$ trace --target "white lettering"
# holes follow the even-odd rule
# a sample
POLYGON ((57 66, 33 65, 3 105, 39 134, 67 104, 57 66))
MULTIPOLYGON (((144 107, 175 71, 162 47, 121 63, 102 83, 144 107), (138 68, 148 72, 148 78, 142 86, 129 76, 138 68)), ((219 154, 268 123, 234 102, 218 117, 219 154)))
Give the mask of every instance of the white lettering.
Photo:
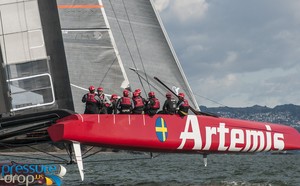
MULTIPOLYGON (((266 132, 266 149, 265 147, 264 151, 268 151, 271 150, 272 142, 271 136, 271 132, 266 132)), ((267 130, 267 131, 271 131, 271 127, 269 125, 265 125, 265 126, 267 130)))
POLYGON ((184 149, 185 145, 188 150, 192 145, 190 142, 194 142, 193 150, 215 151, 250 152, 270 151, 271 149, 278 150, 283 150, 285 147, 284 134, 280 133, 273 133, 270 125, 265 125, 266 130, 261 129, 255 130, 246 130, 243 128, 228 128, 225 123, 219 123, 219 127, 205 126, 205 140, 202 145, 202 137, 200 131, 200 127, 197 116, 189 115, 186 121, 184 131, 180 133, 181 145, 176 149, 184 149), (189 145, 186 146, 187 141, 190 140, 189 145), (205 147, 202 149, 203 145, 205 147))
POLYGON ((180 139, 182 139, 180 146, 179 145, 178 149, 183 149, 183 148, 185 144, 187 139, 193 140, 194 141, 194 145, 193 150, 201 150, 202 146, 202 142, 199 125, 198 121, 197 116, 193 115, 188 115, 187 118, 184 132, 181 132, 180 137, 180 139), (189 131, 189 127, 191 126, 192 131, 190 133, 189 131))
POLYGON ((9 184, 12 183, 15 185, 15 183, 19 184, 17 185, 22 184, 23 186, 24 182, 26 186, 27 186, 35 181, 34 176, 32 175, 27 175, 27 176, 20 174, 22 175, 16 175, 18 174, 13 175, 9 174, 10 175, 5 175, 3 181, 4 179, 4 182, 9 184))
POLYGON ((274 136, 274 148, 279 150, 283 150, 285 145, 283 139, 284 141, 284 137, 283 134, 279 133, 275 133, 274 136))
POLYGON ((229 133, 229 129, 227 128, 225 128, 225 123, 220 123, 218 128, 217 131, 218 133, 219 131, 219 145, 218 150, 221 151, 225 151, 229 148, 225 146, 225 137, 226 133, 229 133))
POLYGON ((246 130, 246 146, 243 150, 244 152, 248 152, 261 151, 264 147, 265 142, 264 135, 262 131, 248 130, 246 130), (252 148, 250 150, 250 148, 252 144, 252 148), (259 149, 257 149, 258 147, 259 145, 259 149))
POLYGON ((242 147, 238 147, 235 145, 240 144, 244 144, 244 134, 243 130, 239 129, 232 129, 231 132, 231 141, 229 149, 229 151, 239 151, 243 148, 242 147))
POLYGON ((211 146, 212 142, 212 136, 213 134, 216 135, 216 127, 205 127, 206 129, 206 135, 205 148, 204 146, 203 150, 209 150, 211 146))

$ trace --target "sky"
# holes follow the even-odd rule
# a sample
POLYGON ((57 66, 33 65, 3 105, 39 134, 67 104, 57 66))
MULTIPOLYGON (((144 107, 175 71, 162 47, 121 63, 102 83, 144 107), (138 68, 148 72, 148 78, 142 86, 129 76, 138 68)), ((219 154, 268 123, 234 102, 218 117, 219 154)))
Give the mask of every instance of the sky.
POLYGON ((199 105, 210 107, 226 106, 231 107, 250 107, 254 105, 259 105, 273 108, 277 105, 288 104, 300 105, 300 0, 253 0, 249 1, 233 0, 154 0, 155 5, 158 10, 163 23, 199 105))

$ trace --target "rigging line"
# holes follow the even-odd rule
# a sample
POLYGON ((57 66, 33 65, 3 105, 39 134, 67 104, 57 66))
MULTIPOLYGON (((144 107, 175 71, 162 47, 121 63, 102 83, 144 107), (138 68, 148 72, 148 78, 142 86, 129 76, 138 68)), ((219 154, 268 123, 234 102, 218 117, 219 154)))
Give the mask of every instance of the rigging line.
POLYGON ((203 98, 210 101, 219 105, 222 106, 226 107, 227 106, 221 103, 206 97, 202 96, 198 94, 193 94, 199 97, 203 98))
POLYGON ((92 147, 87 150, 87 151, 82 154, 82 156, 83 156, 93 149, 94 147, 93 145, 92 147))
MULTIPOLYGON (((199 111, 194 109, 193 107, 189 106, 189 109, 196 115, 203 115, 215 117, 219 117, 217 115, 203 112, 199 111)), ((153 77, 166 88, 170 91, 170 92, 178 98, 180 97, 172 90, 159 79, 157 77, 153 77)))
MULTIPOLYGON (((170 90, 166 89, 166 87, 160 84, 155 84, 157 85, 155 86, 151 85, 151 83, 149 84, 157 90, 158 89, 154 87, 161 86, 159 87, 163 90, 168 90, 168 91, 170 90)), ((155 83, 156 82, 158 81, 154 79, 156 78, 153 78, 148 75, 148 77, 152 82, 153 80, 154 85, 155 83)), ((184 92, 188 92, 187 90, 181 87, 180 86, 181 90, 183 90, 184 92)), ((169 84, 173 84, 172 82, 164 81, 164 82, 169 84)), ((139 72, 139 75, 143 73, 143 75, 144 73, 146 77, 146 73, 143 72, 139 72)), ((140 71, 135 69, 130 68, 131 70, 136 71, 140 71)), ((164 96, 164 95, 160 90, 159 92, 160 94, 164 96)), ((174 85, 173 87, 175 87, 174 85)), ((176 88, 178 88, 177 86, 176 88)))
POLYGON ((66 143, 63 143, 64 148, 66 151, 69 157, 72 158, 71 155, 71 151, 70 153, 68 149, 70 149, 70 144, 68 144, 69 146, 67 148, 66 143))
MULTIPOLYGON (((129 69, 134 71, 139 77, 145 81, 147 80, 142 76, 141 77, 141 73, 142 72, 138 73, 139 70, 134 70, 136 69, 129 68, 129 69)), ((149 81, 149 85, 153 87, 156 91, 157 92, 162 95, 164 95, 164 93, 157 88, 157 86, 152 85, 149 81)), ((147 95, 145 91, 146 96, 147 98, 147 95)))
MULTIPOLYGON (((131 58, 132 61, 135 68, 136 70, 137 68, 137 67, 132 55, 132 54, 129 48, 127 41, 125 37, 122 29, 120 25, 120 23, 118 19, 113 6, 111 2, 111 0, 109 0, 109 2, 112 8, 112 11, 115 17, 119 28, 124 41, 127 49, 131 58)), ((145 92, 146 92, 140 77, 138 75, 140 83, 144 91, 145 92)))
MULTIPOLYGON (((50 162, 52 163, 46 162, 42 163, 32 163, 29 165, 42 165, 49 164, 47 165, 54 164, 65 164, 65 162, 60 162, 56 163, 50 162)), ((11 161, 11 163, 16 164, 20 164, 20 163, 13 161, 11 161)), ((37 158, 36 160, 41 160, 37 158)))
POLYGON ((67 160, 58 156, 57 156, 53 154, 51 154, 45 151, 43 151, 39 149, 32 147, 28 145, 24 145, 30 148, 38 151, 46 154, 53 157, 63 160, 67 162, 67 160))
POLYGON ((58 162, 62 163, 66 163, 67 162, 63 162, 59 160, 53 159, 44 158, 40 158, 25 156, 21 156, 9 154, 4 154, 0 153, 0 156, 4 156, 5 158, 5 156, 19 158, 33 159, 36 160, 44 160, 58 162))
POLYGON ((126 14, 129 24, 134 40, 137 50, 142 66, 144 73, 145 71, 147 81, 146 82, 148 83, 149 89, 151 92, 151 88, 149 84, 148 77, 146 73, 146 69, 145 69, 143 61, 141 55, 138 45, 135 34, 134 33, 133 29, 129 16, 127 9, 125 5, 124 0, 122 0, 123 6, 125 10, 126 14))
POLYGON ((85 159, 98 153, 102 151, 102 149, 100 150, 95 152, 84 157, 81 159, 85 159))
POLYGON ((101 81, 99 85, 100 86, 101 86, 108 73, 113 65, 117 59, 117 55, 109 67, 101 81))
POLYGON ((161 153, 158 154, 154 156, 152 156, 153 159, 159 157, 157 156, 161 156, 163 154, 161 153))
POLYGON ((90 161, 84 161, 86 162, 90 162, 88 163, 95 162, 101 162, 116 161, 131 161, 138 160, 153 159, 150 157, 141 157, 139 158, 131 158, 117 159, 108 159, 104 160, 90 161))

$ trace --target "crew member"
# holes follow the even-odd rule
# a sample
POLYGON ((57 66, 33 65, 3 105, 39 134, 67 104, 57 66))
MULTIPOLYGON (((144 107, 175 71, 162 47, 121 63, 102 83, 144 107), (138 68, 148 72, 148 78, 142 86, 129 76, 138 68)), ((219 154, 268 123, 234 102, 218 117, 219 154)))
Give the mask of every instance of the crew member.
POLYGON ((116 94, 112 94, 110 100, 110 105, 111 106, 107 107, 107 113, 110 114, 117 114, 117 104, 118 96, 116 94))
POLYGON ((99 113, 102 114, 107 114, 107 107, 111 106, 110 105, 110 101, 104 93, 103 94, 104 89, 102 87, 98 87, 97 90, 98 97, 100 98, 99 113))
POLYGON ((120 114, 130 114, 132 112, 133 104, 131 98, 129 96, 129 91, 125 89, 123 92, 123 97, 120 98, 117 102, 117 109, 119 110, 120 114))
POLYGON ((152 116, 156 114, 158 109, 160 108, 160 104, 159 100, 155 97, 155 93, 152 91, 148 93, 148 97, 149 97, 147 102, 145 111, 148 115, 152 116))
POLYGON ((132 100, 133 102, 133 108, 132 113, 135 114, 142 114, 144 110, 144 102, 142 97, 140 96, 138 91, 135 91, 133 94, 132 100))
POLYGON ((146 106, 146 102, 147 102, 145 98, 142 97, 141 93, 141 89, 136 89, 135 92, 137 92, 138 96, 141 98, 142 98, 144 106, 145 104, 146 106))
POLYGON ((95 92, 95 88, 94 86, 90 86, 89 89, 89 93, 85 94, 82 98, 82 102, 85 103, 86 103, 84 114, 98 114, 99 112, 100 99, 96 93, 95 92))
POLYGON ((188 116, 188 111, 190 106, 189 105, 188 101, 185 99, 183 98, 185 97, 184 93, 179 93, 178 95, 179 101, 178 99, 177 106, 178 114, 182 117, 186 116, 187 114, 188 116))
POLYGON ((167 93, 166 94, 166 98, 167 98, 165 102, 164 101, 163 109, 163 113, 166 114, 170 114, 172 115, 176 113, 176 109, 177 105, 176 100, 173 98, 171 93, 169 92, 167 93))

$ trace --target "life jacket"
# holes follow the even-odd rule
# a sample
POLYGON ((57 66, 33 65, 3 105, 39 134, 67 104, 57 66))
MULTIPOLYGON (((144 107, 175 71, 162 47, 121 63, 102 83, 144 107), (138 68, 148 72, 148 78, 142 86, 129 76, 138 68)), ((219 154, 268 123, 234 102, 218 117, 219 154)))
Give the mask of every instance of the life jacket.
POLYGON ((119 99, 118 104, 117 106, 121 114, 130 114, 132 110, 131 98, 127 97, 123 97, 119 99))
POLYGON ((187 100, 185 99, 184 98, 183 105, 182 103, 180 107, 185 108, 189 108, 189 104, 187 100))
POLYGON ((180 106, 185 107, 190 107, 188 100, 185 99, 183 102, 184 103, 180 106))
POLYGON ((89 103, 97 103, 97 100, 95 98, 96 94, 92 93, 87 93, 87 98, 86 102, 89 103))
POLYGON ((134 107, 137 108, 145 107, 144 106, 143 99, 139 96, 133 98, 134 103, 134 107))
POLYGON ((130 108, 131 106, 131 99, 128 97, 122 97, 121 100, 120 104, 122 108, 123 107, 130 108))
POLYGON ((149 107, 152 109, 159 109, 160 107, 160 103, 158 99, 156 98, 150 98, 153 100, 154 104, 153 104, 149 107))
POLYGON ((190 107, 188 102, 185 98, 183 101, 183 102, 179 107, 179 109, 178 114, 182 116, 184 116, 188 114, 189 107, 190 107))

